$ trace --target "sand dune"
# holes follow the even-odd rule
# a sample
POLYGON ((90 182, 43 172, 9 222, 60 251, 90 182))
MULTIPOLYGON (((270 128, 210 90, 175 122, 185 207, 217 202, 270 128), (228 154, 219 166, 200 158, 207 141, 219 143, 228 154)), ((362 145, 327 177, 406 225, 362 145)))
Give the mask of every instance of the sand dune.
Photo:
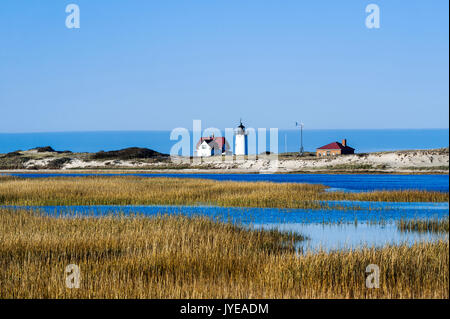
POLYGON ((14 166, 7 166, 3 165, 0 169, 29 170, 45 170, 52 169, 56 170, 87 169, 129 169, 171 172, 249 172, 320 172, 324 171, 337 172, 425 172, 448 173, 449 159, 449 149, 443 149, 383 152, 336 156, 319 158, 311 155, 299 157, 294 154, 286 155, 264 155, 244 157, 235 157, 227 158, 220 156, 205 158, 171 158, 167 157, 145 158, 134 158, 130 159, 116 158, 97 159, 88 153, 43 152, 38 154, 28 151, 19 153, 0 155, 0 161, 2 160, 21 164, 14 166))

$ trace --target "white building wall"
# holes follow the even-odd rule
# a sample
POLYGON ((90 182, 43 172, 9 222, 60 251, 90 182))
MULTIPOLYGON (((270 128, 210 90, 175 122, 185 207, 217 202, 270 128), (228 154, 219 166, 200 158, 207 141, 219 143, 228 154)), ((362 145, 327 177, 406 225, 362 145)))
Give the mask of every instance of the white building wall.
POLYGON ((197 156, 204 157, 208 157, 212 155, 211 151, 211 147, 205 142, 201 143, 197 149, 197 156))
POLYGON ((237 134, 235 137, 235 154, 238 155, 247 155, 247 135, 243 134, 237 134))

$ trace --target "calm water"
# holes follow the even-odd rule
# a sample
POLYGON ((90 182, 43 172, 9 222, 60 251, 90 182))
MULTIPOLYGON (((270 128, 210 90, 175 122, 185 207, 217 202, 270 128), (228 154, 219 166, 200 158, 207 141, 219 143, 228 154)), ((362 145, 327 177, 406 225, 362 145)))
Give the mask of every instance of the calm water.
MULTIPOLYGON (((195 216, 206 216, 215 220, 227 221, 257 228, 272 228, 293 231, 306 235, 309 239, 299 244, 299 248, 306 250, 316 250, 321 248, 325 250, 356 248, 364 246, 383 246, 387 244, 410 244, 421 241, 430 241, 445 238, 449 236, 429 233, 400 232, 394 223, 402 219, 410 219, 449 218, 449 203, 407 203, 344 201, 327 201, 331 206, 336 205, 349 206, 346 210, 331 209, 327 210, 255 208, 242 208, 198 206, 47 206, 38 208, 51 215, 77 214, 99 216, 110 214, 124 214, 139 213, 149 216, 160 214, 195 216), (356 210, 351 207, 356 206, 360 208, 356 210)), ((217 180, 285 182, 326 184, 334 189, 343 189, 349 191, 362 191, 386 189, 417 189, 449 192, 449 175, 366 175, 362 174, 346 175, 317 174, 125 174, 149 177, 174 177, 207 178, 217 180)), ((79 177, 93 174, 35 174, 25 173, 12 175, 31 178, 65 176, 79 177)))
MULTIPOLYGON (((170 153, 170 149, 177 141, 170 141, 170 131, 135 131, 113 132, 80 132, 36 133, 18 133, 10 134, 0 133, 0 154, 20 150, 25 150, 40 146, 51 146, 56 150, 70 150, 74 152, 92 152, 113 150, 136 146, 149 148, 164 153, 170 153)), ((343 138, 347 138, 349 145, 355 148, 357 153, 366 152, 413 149, 426 149, 448 147, 449 143, 449 129, 430 129, 414 130, 304 130, 304 146, 306 151, 312 151, 319 147, 334 141, 341 141, 343 138)), ((278 137, 278 152, 295 152, 299 150, 300 135, 298 130, 279 130, 278 137)), ((257 149, 258 153, 269 150, 266 145, 266 149, 257 149)), ((268 131, 265 141, 270 142, 268 131)), ((191 142, 192 146, 198 141, 191 142)))
MULTIPOLYGON (((392 203, 356 202, 363 210, 332 210, 289 209, 255 208, 239 208, 203 206, 56 206, 22 207, 23 208, 37 208, 46 213, 55 216, 77 215, 102 216, 110 214, 122 214, 126 215, 136 213, 148 216, 154 216, 160 214, 194 216, 206 216, 214 220, 224 221, 241 224, 254 228, 277 229, 297 232, 308 237, 308 240, 299 244, 299 248, 306 250, 315 250, 320 249, 329 250, 355 248, 366 246, 383 246, 387 244, 410 244, 421 241, 429 241, 448 238, 448 235, 410 232, 402 232, 397 229, 395 222, 404 219, 424 219, 435 218, 439 219, 448 218, 449 214, 449 203, 392 203), (369 207, 382 209, 364 210, 369 207)), ((345 201, 336 201, 332 203, 349 204, 345 201)))
POLYGON ((266 229, 276 229, 284 231, 295 231, 309 238, 305 242, 299 243, 298 247, 305 251, 316 251, 321 250, 328 251, 337 250, 356 249, 364 247, 381 247, 388 245, 412 244, 422 242, 430 242, 448 238, 447 234, 424 233, 412 232, 401 232, 394 223, 383 225, 377 225, 361 224, 353 225, 347 224, 339 225, 303 224, 288 223, 273 225, 275 224, 253 225, 259 227, 266 229))
MULTIPOLYGON (((380 174, 156 174, 146 173, 144 174, 120 174, 147 177, 164 177, 195 178, 210 179, 222 181, 265 181, 281 183, 305 183, 322 184, 330 187, 334 190, 355 191, 392 190, 410 189, 449 192, 449 175, 402 175, 380 174)), ((18 173, 9 175, 32 178, 58 177, 62 176, 71 177, 78 177, 92 175, 96 174, 65 174, 52 173, 48 174, 44 173, 18 173)), ((102 176, 111 176, 119 174, 102 174, 102 176)))

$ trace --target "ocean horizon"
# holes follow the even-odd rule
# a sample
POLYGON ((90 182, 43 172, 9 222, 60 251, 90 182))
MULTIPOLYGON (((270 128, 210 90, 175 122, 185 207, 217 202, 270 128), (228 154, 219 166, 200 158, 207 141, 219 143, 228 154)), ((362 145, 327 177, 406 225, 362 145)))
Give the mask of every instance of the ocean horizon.
MULTIPOLYGON (((6 153, 21 150, 27 150, 35 147, 50 146, 57 151, 88 152, 108 151, 132 147, 145 147, 163 153, 169 153, 172 146, 176 144, 178 140, 170 140, 170 131, 97 131, 75 132, 0 133, 0 153, 6 153)), ((347 139, 348 145, 354 148, 356 153, 365 153, 369 152, 441 148, 449 146, 449 129, 354 129, 348 130, 336 129, 303 130, 303 143, 305 151, 315 151, 316 148, 332 142, 347 139)), ((291 129, 287 130, 279 129, 278 134, 278 147, 279 153, 300 151, 300 131, 291 129)), ((257 149, 258 153, 270 150, 269 145, 270 140, 269 131, 267 129, 266 142, 266 149, 257 149)), ((198 141, 192 141, 192 131, 190 131, 191 141, 191 149, 198 141)))

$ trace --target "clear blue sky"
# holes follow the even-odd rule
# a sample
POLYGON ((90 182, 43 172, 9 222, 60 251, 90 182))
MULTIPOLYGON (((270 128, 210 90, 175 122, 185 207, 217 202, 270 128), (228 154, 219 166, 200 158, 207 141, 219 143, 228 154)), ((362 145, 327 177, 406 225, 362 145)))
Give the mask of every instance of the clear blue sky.
POLYGON ((2 0, 0 4, 0 132, 73 131, 100 130, 169 130, 175 127, 192 128, 192 119, 201 119, 205 126, 222 128, 235 126, 241 116, 252 127, 293 128, 295 120, 302 120, 308 129, 409 128, 448 128, 449 104, 449 9, 447 0, 370 1, 352 0, 342 1, 326 0, 204 0, 176 1, 48 0, 44 1, 2 0), (370 3, 379 4, 381 11, 381 29, 367 29, 365 25, 365 6, 370 3), (79 4, 81 12, 81 29, 65 28, 65 6, 71 3, 79 4))

